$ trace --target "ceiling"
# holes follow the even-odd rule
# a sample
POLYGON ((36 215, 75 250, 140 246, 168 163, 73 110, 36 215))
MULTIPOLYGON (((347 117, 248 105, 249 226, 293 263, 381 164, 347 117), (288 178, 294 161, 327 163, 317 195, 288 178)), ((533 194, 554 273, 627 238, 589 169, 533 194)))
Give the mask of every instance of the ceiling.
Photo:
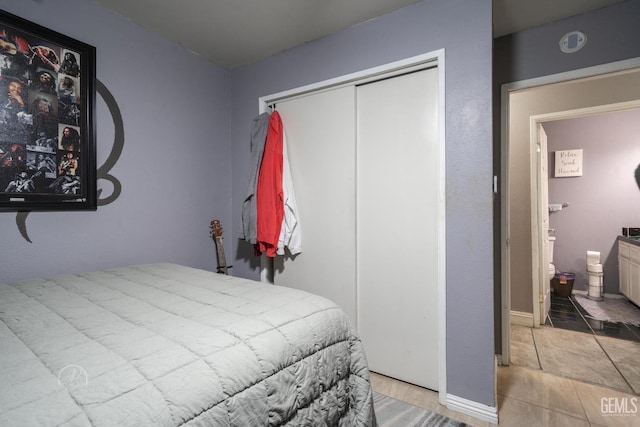
MULTIPOLYGON (((225 68, 230 69, 253 63, 272 55, 420 1, 416 0, 194 0, 185 1, 167 0, 93 0, 105 7, 114 11, 147 29, 196 53, 225 68)), ((493 0, 494 38, 621 2, 621 0, 493 0)))

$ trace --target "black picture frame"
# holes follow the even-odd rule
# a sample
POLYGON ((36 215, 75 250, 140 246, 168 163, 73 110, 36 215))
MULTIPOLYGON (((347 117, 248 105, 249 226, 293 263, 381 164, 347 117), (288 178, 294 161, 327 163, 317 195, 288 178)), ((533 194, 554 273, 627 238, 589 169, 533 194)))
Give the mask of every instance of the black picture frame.
POLYGON ((0 211, 52 211, 93 210, 97 209, 95 104, 96 100, 96 49, 92 46, 4 11, 0 10, 0 211))

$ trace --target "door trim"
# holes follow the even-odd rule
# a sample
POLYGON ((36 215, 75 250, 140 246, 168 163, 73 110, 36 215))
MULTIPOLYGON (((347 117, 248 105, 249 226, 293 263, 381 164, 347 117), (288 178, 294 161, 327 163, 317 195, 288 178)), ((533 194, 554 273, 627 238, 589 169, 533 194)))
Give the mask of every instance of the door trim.
MULTIPOLYGON (((538 116, 530 116, 530 156, 531 164, 530 168, 531 174, 531 223, 533 254, 537 255, 537 263, 534 262, 533 282, 538 284, 534 287, 533 302, 538 305, 533 312, 535 328, 545 323, 546 314, 543 309, 547 297, 550 298, 550 291, 548 295, 544 285, 547 280, 548 272, 548 262, 545 253, 549 245, 548 224, 545 229, 543 218, 546 209, 548 221, 548 199, 544 200, 541 188, 543 184, 542 167, 542 158, 547 159, 547 169, 548 169, 548 160, 546 155, 542 155, 542 150, 548 150, 547 143, 541 144, 541 133, 545 131, 542 127, 543 122, 537 119, 538 116)), ((548 188, 549 171, 547 170, 547 187, 548 188)))
MULTIPOLYGON (((269 107, 281 100, 302 96, 314 92, 332 89, 340 86, 360 84, 394 76, 429 67, 438 67, 438 124, 439 128, 438 159, 438 255, 438 282, 437 286, 438 298, 438 330, 439 364, 438 368, 439 400, 442 405, 447 405, 446 392, 447 379, 446 374, 446 237, 445 146, 445 48, 345 75, 296 88, 260 97, 258 101, 258 112, 263 113, 268 111, 269 107)), ((261 261, 261 280, 268 281, 272 267, 270 262, 262 256, 261 261)), ((358 291, 356 287, 356 296, 358 291)))
MULTIPOLYGON (((508 172, 509 168, 509 121, 510 99, 511 92, 573 80, 581 79, 611 73, 640 68, 640 57, 620 61, 524 80, 503 84, 501 88, 501 113, 500 136, 502 157, 501 162, 500 180, 501 188, 501 241, 500 245, 501 257, 501 331, 502 350, 501 359, 503 365, 509 365, 510 353, 511 284, 510 275, 510 249, 509 245, 510 231, 509 213, 510 209, 508 172)), ((538 286, 534 286, 533 315, 535 315, 539 290, 538 286)), ((562 118, 562 114, 567 112, 551 113, 559 115, 555 119, 562 118)), ((589 107, 581 110, 595 109, 599 107, 589 107)), ((541 122, 549 119, 540 119, 541 122)), ((563 116, 567 118, 571 116, 563 116)))

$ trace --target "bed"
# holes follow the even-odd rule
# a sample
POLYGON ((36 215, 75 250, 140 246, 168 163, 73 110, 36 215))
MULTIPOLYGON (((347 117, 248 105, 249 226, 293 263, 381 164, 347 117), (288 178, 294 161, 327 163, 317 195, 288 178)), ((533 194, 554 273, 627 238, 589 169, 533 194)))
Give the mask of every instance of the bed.
POLYGON ((376 424, 366 359, 361 343, 341 309, 328 300, 309 293, 168 263, 159 263, 0 284, 0 425, 5 426, 304 426, 372 426, 376 424))

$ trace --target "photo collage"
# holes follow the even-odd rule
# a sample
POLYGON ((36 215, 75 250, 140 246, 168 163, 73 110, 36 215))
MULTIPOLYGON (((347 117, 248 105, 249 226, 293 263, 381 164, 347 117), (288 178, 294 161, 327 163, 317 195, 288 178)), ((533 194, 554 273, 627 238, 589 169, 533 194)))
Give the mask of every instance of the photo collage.
POLYGON ((71 195, 80 194, 82 182, 79 167, 82 161, 82 107, 80 88, 81 54, 35 37, 0 23, 0 196, 21 197, 18 193, 71 195))

